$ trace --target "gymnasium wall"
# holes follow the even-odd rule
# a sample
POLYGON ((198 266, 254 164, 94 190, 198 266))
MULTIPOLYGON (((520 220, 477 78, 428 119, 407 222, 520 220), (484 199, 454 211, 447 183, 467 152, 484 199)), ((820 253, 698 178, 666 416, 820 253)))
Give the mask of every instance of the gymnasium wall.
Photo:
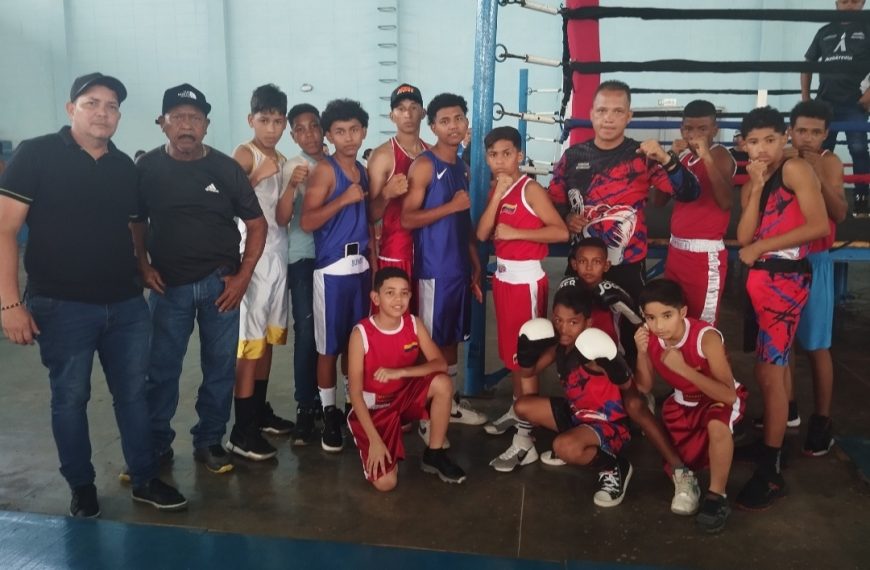
MULTIPOLYGON (((63 107, 73 77, 96 70, 119 77, 130 90, 115 143, 128 153, 164 142, 155 122, 164 88, 187 81, 203 89, 213 106, 208 142, 226 152, 249 135, 246 119, 250 91, 259 84, 273 81, 287 92, 291 102, 309 101, 321 107, 329 99, 344 96, 360 100, 372 117, 366 146, 375 146, 391 129, 386 98, 394 85, 379 80, 390 76, 419 85, 426 99, 440 91, 455 91, 471 99, 476 0, 59 0, 0 0, 0 70, 3 103, 0 107, 0 139, 14 142, 53 130, 67 121, 63 107), (300 91, 304 83, 313 87, 310 92, 300 91), (395 42, 396 48, 378 47, 395 42)), ((615 19, 601 21, 602 57, 606 60, 639 60, 677 57, 704 60, 799 60, 818 25, 813 23, 707 22, 667 22, 615 19)), ((512 52, 561 59, 561 18, 510 6, 499 8, 498 40, 512 52)), ((798 88, 798 76, 775 74, 634 74, 611 75, 640 87, 798 88)), ((495 98, 509 109, 516 109, 518 69, 529 67, 531 87, 553 88, 561 86, 561 70, 509 61, 497 66, 495 98)), ((729 8, 833 8, 834 0, 731 0, 729 8)), ((529 110, 542 113, 558 108, 560 95, 536 93, 529 98, 529 110)), ((754 106, 754 97, 718 97, 714 101, 730 110, 744 111, 754 106)), ((529 156, 550 161, 560 152, 552 143, 529 143, 529 156)), ((556 126, 531 125, 530 134, 551 138, 559 136, 556 126)), ((663 6, 663 1, 602 1, 602 5, 663 6)), ((638 95, 634 104, 639 107, 655 107, 662 96, 638 95)), ((693 0, 691 8, 723 7, 719 0, 693 0)), ((789 107, 797 97, 771 98, 771 103, 789 107)), ((287 152, 296 152, 288 136, 280 147, 287 152)), ((687 96, 676 96, 679 106, 689 101, 687 96)), ((558 4, 555 0, 537 0, 542 3, 558 4)))

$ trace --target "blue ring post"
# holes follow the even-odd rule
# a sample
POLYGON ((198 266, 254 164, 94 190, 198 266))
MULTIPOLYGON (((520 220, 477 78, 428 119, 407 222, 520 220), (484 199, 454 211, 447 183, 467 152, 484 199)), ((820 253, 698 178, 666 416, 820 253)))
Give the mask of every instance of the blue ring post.
MULTIPOLYGON (((528 112, 528 99, 529 71, 526 67, 519 70, 518 89, 518 112, 523 113, 528 112)), ((522 119, 518 119, 518 129, 522 144, 522 152, 526 155, 527 122, 522 119)), ((528 157, 526 157, 524 162, 528 163, 528 157)))
MULTIPOLYGON (((478 0, 475 37, 473 98, 472 102, 473 126, 471 145, 471 187, 470 191, 472 220, 475 227, 485 208, 490 173, 485 160, 484 137, 492 127, 492 114, 494 99, 494 84, 498 2, 494 0, 478 0)), ((485 304, 480 304, 473 300, 471 314, 471 334, 466 353, 465 394, 476 395, 483 390, 485 379, 485 353, 486 331, 485 304)), ((487 244, 481 244, 478 248, 482 269, 486 266, 489 252, 487 244)))

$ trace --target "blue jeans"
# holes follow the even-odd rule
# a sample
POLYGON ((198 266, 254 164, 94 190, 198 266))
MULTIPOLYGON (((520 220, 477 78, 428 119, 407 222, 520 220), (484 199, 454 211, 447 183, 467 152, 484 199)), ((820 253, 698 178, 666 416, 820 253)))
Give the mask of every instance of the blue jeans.
POLYGON ((113 407, 121 438, 122 450, 135 488, 143 485, 156 476, 157 466, 149 428, 149 416, 145 392, 148 351, 151 330, 147 306, 142 296, 110 304, 93 304, 68 301, 28 294, 27 305, 40 331, 37 339, 43 364, 48 368, 51 391, 51 423, 60 461, 60 471, 70 486, 75 487, 93 483, 95 479, 87 414, 94 354, 98 354, 113 400, 113 407))
POLYGON ((294 337, 294 377, 295 387, 294 398, 300 406, 317 406, 318 396, 316 374, 317 353, 315 344, 313 310, 313 283, 314 259, 307 258, 288 264, 288 287, 290 291, 294 337))
POLYGON ((225 288, 221 278, 229 272, 222 267, 199 281, 181 286, 167 287, 162 295, 152 291, 149 298, 153 327, 153 335, 147 385, 147 398, 151 416, 151 426, 155 449, 160 454, 169 450, 176 436, 170 425, 176 411, 179 399, 179 382, 184 358, 195 320, 199 327, 201 368, 203 377, 198 393, 195 406, 199 420, 191 430, 194 448, 203 448, 220 443, 225 433, 232 405, 239 329, 239 309, 220 313, 215 302, 225 288))
MULTIPOLYGON (((866 131, 845 131, 849 154, 852 158, 854 174, 870 174, 870 153, 868 153, 868 136, 866 131)), ((867 123, 868 113, 858 104, 838 104, 828 103, 832 106, 835 122, 854 122, 867 123)), ((823 144, 824 148, 834 151, 839 131, 830 130, 828 137, 823 144)), ((856 192, 867 194, 868 190, 868 183, 855 183, 856 192)))

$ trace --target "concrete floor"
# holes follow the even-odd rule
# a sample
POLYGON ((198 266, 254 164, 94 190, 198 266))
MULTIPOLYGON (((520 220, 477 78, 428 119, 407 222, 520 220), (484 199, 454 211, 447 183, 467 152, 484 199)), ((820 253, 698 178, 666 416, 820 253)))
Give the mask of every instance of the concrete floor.
MULTIPOLYGON (((450 428, 453 456, 470 475, 464 486, 447 486, 418 468, 423 446, 417 435, 407 435, 408 458, 401 467, 399 489, 387 495, 376 494, 363 479, 358 456, 352 448, 337 455, 326 454, 317 447, 291 448, 285 439, 273 439, 280 452, 276 460, 256 464, 239 459, 231 475, 213 475, 192 461, 189 428, 194 422, 193 402, 199 379, 197 342, 193 336, 182 378, 182 399, 174 425, 178 433, 175 462, 162 473, 188 496, 191 508, 185 513, 163 514, 134 503, 116 477, 124 462, 102 372, 95 372, 89 416, 103 519, 282 537, 304 538, 548 560, 587 560, 704 568, 865 568, 870 566, 867 513, 870 488, 847 457, 837 448, 825 458, 808 459, 799 454, 804 428, 789 435, 793 451, 786 477, 791 495, 760 515, 734 511, 725 533, 710 538, 695 531, 691 520, 668 512, 673 489, 653 449, 637 433, 627 452, 636 470, 623 505, 613 509, 598 509, 591 501, 596 474, 571 467, 553 468, 537 463, 511 474, 498 474, 486 464, 509 444, 510 436, 489 437, 479 428, 460 426, 450 428)), ((69 491, 59 472, 49 424, 49 389, 36 347, 15 347, 0 339, 0 378, 4 392, 0 418, 0 510, 64 514, 69 502, 69 491)), ((864 404, 870 396, 870 354, 866 340, 870 334, 870 268, 854 264, 849 279, 854 298, 836 314, 834 353, 837 385, 834 401, 835 434, 870 439, 870 412, 864 404)), ((749 418, 757 416, 762 408, 757 388, 751 378, 753 355, 740 353, 741 311, 736 292, 741 286, 736 278, 729 286, 722 323, 736 376, 750 387, 749 418)), ((276 349, 270 399, 278 414, 293 418, 290 347, 276 349)), ((503 382, 491 396, 472 401, 492 416, 503 413, 509 401, 509 387, 503 382)), ((807 363, 798 359, 798 395, 805 421, 812 407, 807 363)), ((751 473, 750 465, 736 464, 728 491, 732 499, 751 473)), ((493 338, 488 344, 488 370, 499 368, 493 338)), ((556 277, 563 266, 559 260, 548 260, 548 272, 556 277)), ((545 392, 559 390, 552 375, 544 380, 545 392)), ((550 435, 539 435, 538 451, 548 450, 550 435)), ((658 385, 656 393, 664 397, 667 388, 658 385)))

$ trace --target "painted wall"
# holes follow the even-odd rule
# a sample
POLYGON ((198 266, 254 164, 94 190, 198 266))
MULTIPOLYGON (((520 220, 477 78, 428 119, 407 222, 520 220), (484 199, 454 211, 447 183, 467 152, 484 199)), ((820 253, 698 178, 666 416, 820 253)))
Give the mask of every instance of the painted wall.
MULTIPOLYGON (((3 79, 0 112, 0 139, 19 140, 54 130, 66 122, 63 106, 73 77, 95 70, 118 76, 130 90, 115 143, 129 153, 164 142, 155 122, 164 88, 187 81, 203 89, 213 106, 208 142, 227 153, 250 134, 246 120, 250 91, 259 84, 273 81, 288 93, 291 103, 308 101, 320 106, 336 96, 359 99, 372 117, 366 146, 374 146, 391 132, 386 98, 395 84, 380 81, 393 78, 419 85, 426 99, 441 91, 455 91, 471 99, 476 0, 461 0, 169 0, 0 0, 0 75, 3 79), (308 94, 299 90, 304 83, 314 87, 308 94)), ((818 24, 764 22, 663 22, 620 19, 602 21, 602 57, 606 60, 640 60, 678 57, 705 60, 800 60, 818 24)), ((500 7, 498 38, 511 52, 560 59, 562 49, 561 19, 514 6, 500 7)), ((797 76, 777 74, 635 74, 612 74, 638 87, 798 88, 797 76)), ((508 109, 516 109, 518 70, 528 66, 532 88, 561 87, 561 70, 509 60, 497 67, 496 99, 508 109)), ((833 0, 731 0, 729 8, 833 8, 833 0)), ((532 94, 529 100, 530 111, 549 112, 559 107, 559 94, 532 94)), ((744 111, 754 106, 754 97, 717 97, 715 102, 730 111, 744 111)), ((530 143, 529 156, 541 160, 552 160, 560 154, 556 144, 530 143)), ((529 134, 542 137, 558 137, 558 127, 531 124, 529 134)), ((661 1, 632 0, 628 2, 602 1, 603 5, 663 6, 661 1)), ((635 98, 635 107, 655 107, 661 96, 648 95, 635 98)), ((722 7, 718 0, 695 0, 691 7, 722 7)), ((795 97, 771 98, 772 103, 787 108, 796 101, 795 97)), ((287 152, 296 152, 288 136, 280 148, 287 152)), ((684 96, 676 96, 680 106, 689 100, 684 96)))

